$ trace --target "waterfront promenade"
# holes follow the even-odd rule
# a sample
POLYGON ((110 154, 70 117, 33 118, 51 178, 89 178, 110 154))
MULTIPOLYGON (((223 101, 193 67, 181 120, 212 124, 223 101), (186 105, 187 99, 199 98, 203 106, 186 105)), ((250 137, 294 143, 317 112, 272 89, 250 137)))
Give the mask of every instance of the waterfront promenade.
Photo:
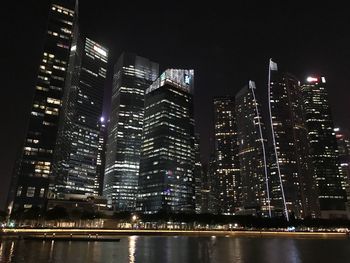
POLYGON ((298 238, 296 237, 305 238, 309 237, 312 238, 348 238, 348 233, 344 232, 328 232, 324 231, 320 232, 316 231, 315 232, 289 231, 275 231, 239 230, 167 230, 163 229, 159 230, 133 229, 100 229, 102 228, 91 229, 55 228, 5 228, 0 231, 0 236, 5 237, 21 237, 29 235, 39 235, 44 237, 51 236, 89 236, 93 237, 100 236, 134 236, 132 235, 141 236, 224 236, 229 237, 240 236, 263 237, 291 237, 298 238))

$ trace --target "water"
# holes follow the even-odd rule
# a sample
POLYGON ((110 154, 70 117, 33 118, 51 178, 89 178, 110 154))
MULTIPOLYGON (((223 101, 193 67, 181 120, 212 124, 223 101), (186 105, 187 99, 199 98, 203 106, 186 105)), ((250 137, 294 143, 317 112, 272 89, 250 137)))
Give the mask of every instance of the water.
POLYGON ((122 237, 120 242, 70 242, 58 241, 52 242, 20 240, 2 240, 0 247, 0 262, 51 263, 87 263, 100 262, 107 263, 111 262, 130 263, 166 263, 171 262, 188 263, 205 263, 209 262, 230 263, 254 263, 258 262, 279 263, 296 263, 301 262, 330 263, 350 262, 350 239, 301 239, 295 238, 227 237, 188 237, 184 236, 170 237, 131 236, 129 237, 122 237))

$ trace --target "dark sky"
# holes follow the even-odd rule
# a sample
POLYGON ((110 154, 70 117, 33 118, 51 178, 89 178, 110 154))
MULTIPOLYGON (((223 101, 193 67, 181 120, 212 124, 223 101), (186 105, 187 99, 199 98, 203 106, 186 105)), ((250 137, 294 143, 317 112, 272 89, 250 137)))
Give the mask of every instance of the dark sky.
MULTIPOLYGON (((270 57, 279 64, 280 69, 294 74, 302 80, 309 74, 323 75, 327 79, 335 123, 346 129, 350 128, 350 93, 349 89, 350 77, 350 23, 349 8, 337 4, 325 6, 321 1, 316 5, 300 4, 296 1, 277 4, 254 4, 254 1, 209 1, 209 5, 201 1, 161 1, 81 1, 79 11, 81 29, 89 37, 110 49, 110 70, 122 51, 130 51, 160 63, 162 70, 169 67, 178 68, 193 68, 195 72, 195 108, 196 128, 201 136, 202 157, 205 161, 210 151, 209 139, 212 131, 212 97, 222 95, 234 95, 249 79, 256 80, 258 91, 265 99, 267 66, 270 57)), ((15 158, 23 140, 44 39, 47 19, 48 5, 47 0, 27 0, 25 1, 7 1, 7 5, 2 5, 1 26, 1 89, 0 184, 0 209, 4 202, 15 158)), ((105 95, 106 100, 110 94, 112 74, 109 72, 105 95)), ((107 103, 105 113, 109 107, 107 103)))

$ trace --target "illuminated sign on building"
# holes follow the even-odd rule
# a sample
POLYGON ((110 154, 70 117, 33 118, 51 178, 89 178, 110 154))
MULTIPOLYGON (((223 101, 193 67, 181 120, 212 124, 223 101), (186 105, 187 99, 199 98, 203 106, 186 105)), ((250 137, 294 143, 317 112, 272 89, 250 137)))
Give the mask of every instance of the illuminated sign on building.
POLYGON ((100 47, 95 45, 94 47, 93 45, 93 49, 97 52, 105 57, 107 56, 107 52, 103 49, 100 47))
POLYGON ((311 76, 307 78, 307 81, 310 82, 317 82, 318 80, 318 78, 312 77, 311 76))
POLYGON ((189 93, 193 93, 193 86, 194 74, 194 70, 180 69, 167 69, 167 70, 163 72, 159 78, 146 90, 146 94, 156 89, 157 89, 165 84, 169 84, 173 86, 181 89, 189 93))

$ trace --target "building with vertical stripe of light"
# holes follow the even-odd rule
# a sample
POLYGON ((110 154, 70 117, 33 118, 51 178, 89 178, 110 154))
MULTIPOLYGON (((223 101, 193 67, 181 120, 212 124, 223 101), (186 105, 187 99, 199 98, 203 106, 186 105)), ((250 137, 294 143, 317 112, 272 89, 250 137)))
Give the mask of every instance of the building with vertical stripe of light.
POLYGON ((113 84, 110 119, 108 127, 108 134, 106 152, 105 174, 104 178, 103 193, 104 197, 107 198, 108 205, 117 211, 135 211, 138 187, 141 145, 141 140, 144 117, 144 100, 145 90, 157 79, 159 72, 159 65, 146 58, 138 56, 132 53, 123 53, 119 58, 114 68, 113 84))
POLYGON ((194 74, 193 70, 173 69, 168 69, 146 90, 145 101, 145 109, 142 140, 139 185, 139 190, 138 209, 145 213, 155 213, 159 211, 178 213, 178 212, 189 213, 194 213, 195 209, 195 179, 194 175, 195 165, 195 145, 193 106, 194 74))

